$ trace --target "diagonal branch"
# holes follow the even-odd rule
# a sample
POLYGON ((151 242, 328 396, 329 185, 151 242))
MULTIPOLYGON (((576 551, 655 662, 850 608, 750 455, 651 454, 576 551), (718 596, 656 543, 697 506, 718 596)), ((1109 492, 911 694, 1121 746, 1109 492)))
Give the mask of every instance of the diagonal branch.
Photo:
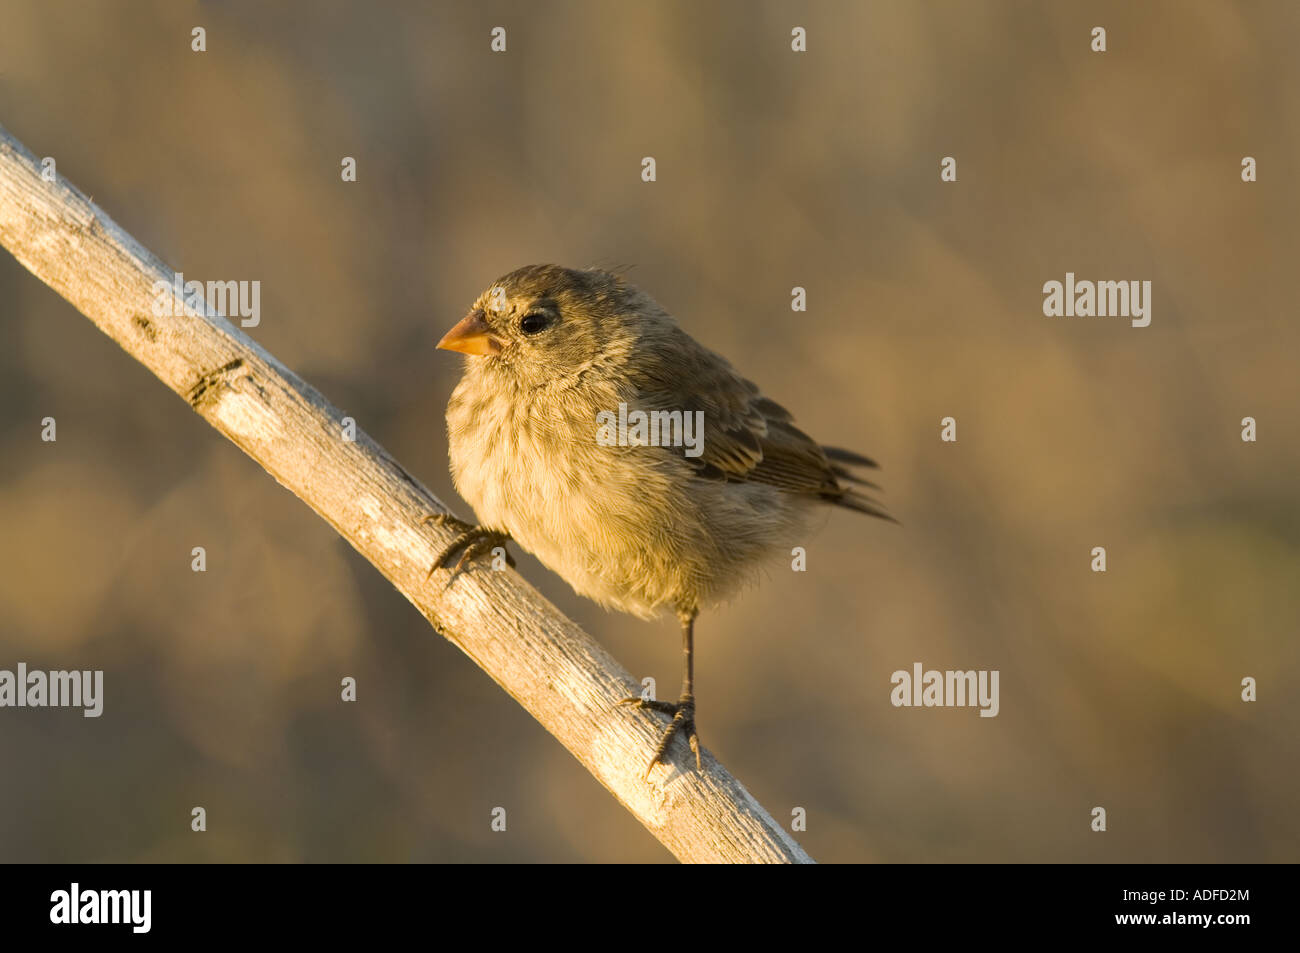
POLYGON ((209 306, 198 316, 154 313, 155 282, 171 284, 174 273, 64 179, 43 180, 38 160, 0 126, 0 242, 24 266, 72 304, 334 528, 420 610, 437 631, 453 642, 552 733, 649 831, 683 862, 812 862, 807 854, 711 755, 705 754, 703 772, 695 772, 691 757, 643 778, 660 726, 646 713, 616 706, 618 700, 639 691, 629 674, 602 648, 513 571, 468 571, 448 587, 445 570, 426 580, 427 569, 455 532, 421 522, 424 517, 447 509, 360 429, 354 441, 343 440, 343 416, 326 399, 209 306))

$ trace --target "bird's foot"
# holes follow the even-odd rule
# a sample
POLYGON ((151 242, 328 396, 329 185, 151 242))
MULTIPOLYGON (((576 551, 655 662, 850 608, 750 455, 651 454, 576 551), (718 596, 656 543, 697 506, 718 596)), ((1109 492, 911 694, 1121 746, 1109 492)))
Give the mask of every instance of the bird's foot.
MULTIPOLYGON (((448 514, 429 515, 422 522, 447 527, 457 531, 457 537, 439 553, 426 576, 426 582, 438 568, 443 568, 448 559, 458 551, 463 551, 453 570, 450 582, 462 573, 472 560, 489 553, 498 546, 504 547, 511 538, 509 534, 468 523, 448 514)), ((514 568, 516 562, 506 549, 505 556, 507 564, 514 568)))
POLYGON ((656 763, 668 764, 663 758, 674 737, 679 733, 684 734, 695 757, 697 770, 702 770, 699 740, 695 724, 695 704, 693 695, 688 694, 682 696, 677 703, 644 699, 638 696, 623 699, 619 704, 657 711, 671 716, 672 720, 662 735, 660 742, 648 766, 646 774, 647 780, 656 763))

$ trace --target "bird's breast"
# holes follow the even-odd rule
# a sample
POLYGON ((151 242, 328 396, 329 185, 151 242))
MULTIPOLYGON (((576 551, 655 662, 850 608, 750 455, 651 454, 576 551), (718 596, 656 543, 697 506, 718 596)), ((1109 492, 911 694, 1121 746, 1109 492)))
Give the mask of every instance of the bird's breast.
POLYGON ((472 505, 481 524, 504 531, 582 594, 605 605, 648 617, 662 607, 700 605, 727 594, 776 542, 774 531, 786 528, 788 501, 774 488, 699 480, 684 458, 665 448, 605 444, 597 440, 599 399, 549 395, 530 400, 467 380, 454 392, 447 415, 452 474, 459 492, 472 505))

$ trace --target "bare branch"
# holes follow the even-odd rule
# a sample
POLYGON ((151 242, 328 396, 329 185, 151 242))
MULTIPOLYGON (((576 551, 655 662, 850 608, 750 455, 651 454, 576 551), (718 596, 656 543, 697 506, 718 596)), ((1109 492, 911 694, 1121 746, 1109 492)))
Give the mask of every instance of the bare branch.
POLYGON ((343 439, 342 413, 245 334, 211 309, 201 316, 154 314, 155 283, 171 283, 175 274, 63 178, 45 181, 36 158, 0 127, 0 242, 29 270, 67 300, 338 531, 446 636, 537 719, 657 838, 683 862, 812 862, 806 853, 711 755, 705 754, 703 772, 696 772, 689 755, 643 779, 662 725, 649 714, 615 706, 619 699, 639 692, 636 682, 608 653, 511 570, 466 572, 449 587, 447 570, 425 577, 437 553, 454 538, 451 530, 421 523, 423 518, 446 508, 360 429, 354 443, 343 439))

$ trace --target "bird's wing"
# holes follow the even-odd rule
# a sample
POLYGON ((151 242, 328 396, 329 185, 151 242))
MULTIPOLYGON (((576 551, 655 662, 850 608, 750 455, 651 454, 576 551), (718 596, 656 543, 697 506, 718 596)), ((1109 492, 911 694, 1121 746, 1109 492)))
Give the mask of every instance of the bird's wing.
POLYGON ((739 375, 724 358, 698 344, 682 331, 672 347, 673 365, 658 361, 637 363, 645 371, 638 382, 639 404, 646 410, 703 411, 704 430, 702 454, 687 458, 701 478, 766 484, 794 494, 806 495, 888 519, 880 504, 839 481, 845 480, 867 486, 875 486, 852 472, 851 466, 876 467, 868 458, 834 448, 824 448, 793 424, 793 417, 783 406, 762 395, 757 386, 739 375))

